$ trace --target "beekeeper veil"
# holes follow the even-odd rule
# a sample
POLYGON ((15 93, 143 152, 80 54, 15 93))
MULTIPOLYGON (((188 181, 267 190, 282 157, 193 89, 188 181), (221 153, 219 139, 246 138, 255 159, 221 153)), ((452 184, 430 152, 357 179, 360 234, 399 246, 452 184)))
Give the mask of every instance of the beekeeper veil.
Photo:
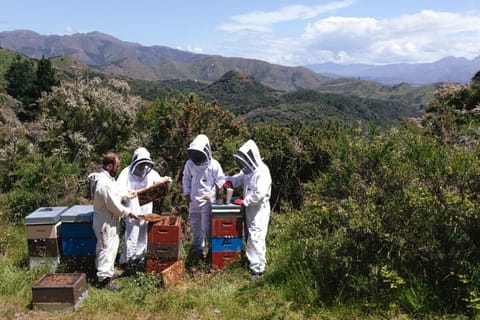
POLYGON ((233 156, 236 163, 240 167, 244 174, 249 174, 255 171, 259 167, 262 162, 260 155, 259 150, 257 146, 253 140, 248 140, 245 144, 241 146, 237 152, 233 156))
POLYGON ((130 173, 138 177, 143 178, 147 176, 149 172, 153 169, 154 165, 153 161, 151 159, 150 154, 146 148, 140 147, 134 151, 132 161, 130 165, 130 173))
POLYGON ((204 166, 209 164, 212 157, 210 144, 207 135, 201 134, 194 139, 187 150, 188 156, 191 161, 197 166, 204 166))

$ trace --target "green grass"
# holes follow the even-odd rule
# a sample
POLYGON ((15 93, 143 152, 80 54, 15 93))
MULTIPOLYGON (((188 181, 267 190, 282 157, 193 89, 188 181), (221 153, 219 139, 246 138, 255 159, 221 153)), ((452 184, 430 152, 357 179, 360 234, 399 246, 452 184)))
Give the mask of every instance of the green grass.
POLYGON ((24 226, 5 223, 1 223, 0 228, 0 297, 0 318, 27 318, 100 319, 149 319, 153 318, 172 319, 304 319, 303 311, 291 310, 292 303, 283 299, 274 285, 268 283, 268 278, 258 282, 252 282, 245 267, 237 264, 216 272, 204 272, 194 276, 189 273, 173 288, 165 289, 160 286, 161 280, 153 275, 137 272, 131 276, 118 279, 124 290, 116 293, 95 288, 91 283, 87 283, 88 297, 75 312, 51 311, 47 312, 30 308, 32 296, 31 288, 33 283, 50 270, 29 270, 28 263, 27 241, 24 226))
MULTIPOLYGON (((205 271, 195 276, 187 272, 182 280, 172 288, 166 289, 161 287, 161 280, 155 276, 138 271, 133 275, 116 280, 125 288, 120 292, 112 292, 95 288, 91 283, 87 283, 88 296, 74 312, 64 311, 45 311, 32 309, 32 284, 49 270, 29 270, 28 263, 27 241, 24 226, 0 222, 0 318, 5 319, 126 319, 283 319, 411 319, 407 316, 395 314, 367 314, 353 307, 341 305, 327 308, 308 304, 300 307, 285 297, 285 290, 276 278, 268 272, 273 266, 269 267, 264 279, 253 283, 244 264, 236 263, 216 272, 205 271)), ((277 257, 270 256, 271 264, 282 258, 280 253, 277 257)), ((275 248, 271 248, 270 253, 280 252, 275 248)), ((270 228, 274 229, 277 216, 270 228)), ((303 288, 297 288, 299 295, 303 288)))

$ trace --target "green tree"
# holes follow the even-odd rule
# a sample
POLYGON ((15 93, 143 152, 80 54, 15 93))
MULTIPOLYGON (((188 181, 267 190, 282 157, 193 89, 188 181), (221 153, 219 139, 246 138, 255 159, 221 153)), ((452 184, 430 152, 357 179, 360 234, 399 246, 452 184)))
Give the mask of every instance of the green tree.
POLYGON ((161 174, 170 176, 175 182, 172 187, 170 201, 175 205, 177 210, 183 214, 187 213, 182 195, 181 182, 184 164, 187 159, 187 148, 196 135, 203 133, 209 137, 214 158, 220 162, 226 175, 235 173, 238 169, 233 160, 233 154, 248 137, 248 131, 244 122, 236 120, 231 112, 222 110, 216 103, 207 102, 193 94, 187 97, 183 96, 170 99, 163 97, 159 97, 151 104, 141 109, 138 115, 138 122, 135 130, 138 134, 137 143, 149 148, 161 174))
POLYGON ((52 67, 51 61, 43 56, 39 62, 37 66, 35 84, 36 94, 35 94, 37 98, 40 97, 42 92, 51 92, 53 86, 59 85, 59 81, 56 78, 54 69, 52 67))
POLYGON ((25 59, 18 55, 15 60, 10 66, 6 72, 5 77, 8 83, 6 89, 8 94, 22 102, 24 109, 15 111, 22 121, 31 120, 32 116, 28 109, 30 105, 34 103, 36 99, 35 94, 36 91, 35 86, 35 81, 36 77, 33 63, 29 60, 25 59))
POLYGON ((39 144, 47 155, 55 154, 64 157, 82 167, 91 162, 96 162, 100 155, 110 150, 120 151, 125 148, 128 141, 131 136, 136 117, 137 111, 142 102, 140 98, 130 95, 128 85, 122 81, 112 80, 108 83, 103 82, 98 78, 90 80, 81 79, 75 82, 64 82, 61 86, 53 87, 53 91, 45 95, 39 101, 43 112, 40 121, 46 134, 40 138, 39 144))
POLYGON ((37 101, 41 96, 42 92, 51 92, 51 87, 60 84, 55 77, 55 73, 50 61, 43 56, 38 63, 36 70, 32 61, 17 55, 16 59, 10 66, 5 76, 8 83, 7 88, 7 93, 23 103, 23 108, 17 111, 18 117, 23 121, 31 121, 37 119, 40 113, 40 107, 37 101))

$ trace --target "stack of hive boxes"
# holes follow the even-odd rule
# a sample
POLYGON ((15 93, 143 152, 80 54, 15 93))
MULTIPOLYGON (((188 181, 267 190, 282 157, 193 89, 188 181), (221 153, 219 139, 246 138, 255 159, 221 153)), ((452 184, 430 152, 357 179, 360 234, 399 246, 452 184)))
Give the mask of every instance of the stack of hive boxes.
POLYGON ((183 260, 181 258, 181 237, 182 233, 181 222, 181 217, 177 216, 165 216, 161 220, 154 223, 149 223, 147 241, 146 268, 146 273, 162 275, 163 281, 163 287, 169 287, 176 283, 182 275, 184 270, 183 260))
POLYGON ((211 266, 213 270, 223 269, 224 267, 232 262, 240 259, 242 255, 243 241, 243 207, 235 204, 217 204, 212 205, 211 214, 211 266))
POLYGON ((93 221, 93 205, 76 205, 65 211, 60 215, 61 227, 62 265, 65 267, 66 271, 73 272, 79 271, 88 273, 93 271, 95 267, 96 243, 97 240, 92 227, 93 221))
POLYGON ((68 209, 65 207, 40 207, 35 211, 28 215, 25 219, 28 247, 30 268, 32 269, 45 266, 53 272, 56 270, 60 262, 61 255, 59 242, 60 238, 60 217, 61 213, 68 209))

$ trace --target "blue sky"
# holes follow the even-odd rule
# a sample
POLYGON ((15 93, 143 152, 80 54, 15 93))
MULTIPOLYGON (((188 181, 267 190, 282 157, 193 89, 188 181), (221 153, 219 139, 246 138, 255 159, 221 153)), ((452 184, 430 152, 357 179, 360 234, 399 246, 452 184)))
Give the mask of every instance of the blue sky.
POLYGON ((277 0, 204 1, 186 0, 166 1, 144 0, 115 1, 107 0, 0 0, 0 32, 21 29, 31 30, 43 35, 64 35, 97 31, 105 33, 124 41, 135 42, 147 46, 158 45, 207 54, 258 59, 272 63, 292 66, 327 62, 380 64, 432 62, 447 56, 464 57, 470 60, 480 55, 480 0, 341 0, 325 1, 303 0, 299 1, 277 0))

